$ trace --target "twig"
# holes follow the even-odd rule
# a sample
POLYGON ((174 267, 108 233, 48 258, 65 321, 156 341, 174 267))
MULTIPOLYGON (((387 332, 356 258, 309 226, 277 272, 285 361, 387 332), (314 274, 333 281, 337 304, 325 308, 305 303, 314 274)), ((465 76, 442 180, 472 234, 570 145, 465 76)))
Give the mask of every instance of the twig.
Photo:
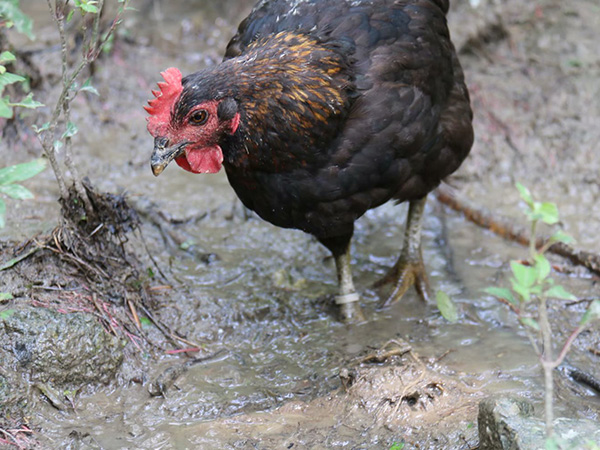
POLYGON ((574 369, 569 370, 569 374, 572 379, 577 382, 585 385, 596 392, 596 393, 600 394, 600 380, 599 380, 591 375, 576 368, 572 368, 574 369))
POLYGON ((119 335, 113 325, 113 321, 112 317, 108 316, 107 312, 98 301, 96 293, 92 293, 92 301, 99 314, 100 314, 103 320, 105 321, 115 337, 119 335))
POLYGON ((360 364, 365 363, 371 363, 373 362, 380 363, 385 361, 393 356, 402 356, 412 350, 410 344, 392 339, 384 344, 383 346, 374 352, 367 355, 358 359, 356 363, 360 364), (389 344, 396 344, 396 347, 386 350, 389 344))
MULTIPOLYGON (((163 324, 158 320, 154 316, 144 305, 143 302, 137 306, 143 311, 146 316, 169 341, 174 345, 181 348, 181 342, 191 347, 197 348, 202 347, 196 343, 176 335, 169 327, 163 324)), ((144 299, 146 298, 146 293, 142 288, 141 292, 144 299)))
POLYGON ((132 314, 136 327, 141 331, 141 323, 134 304, 128 296, 127 299, 127 303, 132 314))
MULTIPOLYGON (((524 246, 529 246, 530 238, 529 231, 524 228, 513 224, 509 218, 493 214, 485 209, 473 204, 468 200, 464 198, 448 185, 440 185, 436 191, 438 201, 463 214, 470 221, 482 227, 487 229, 504 238, 518 243, 524 246)), ((596 275, 600 275, 600 255, 582 250, 576 249, 569 245, 558 242, 548 246, 548 252, 564 257, 575 265, 583 266, 596 275)), ((548 238, 541 237, 536 239, 535 246, 539 249, 549 244, 548 238)))
POLYGON ((148 390, 149 394, 153 397, 160 396, 164 397, 168 390, 172 387, 179 377, 185 373, 191 367, 197 364, 204 363, 209 363, 216 360, 227 352, 228 353, 227 349, 222 349, 210 355, 190 360, 178 365, 169 367, 164 371, 149 385, 148 390))
POLYGON ((43 247, 36 243, 36 245, 32 247, 18 256, 7 261, 7 262, 0 265, 0 271, 11 268, 15 265, 33 254, 43 247))
POLYGON ((564 305, 565 307, 569 307, 581 304, 582 303, 587 303, 588 305, 592 302, 598 299, 597 297, 593 297, 589 298, 581 298, 574 301, 569 302, 564 305))

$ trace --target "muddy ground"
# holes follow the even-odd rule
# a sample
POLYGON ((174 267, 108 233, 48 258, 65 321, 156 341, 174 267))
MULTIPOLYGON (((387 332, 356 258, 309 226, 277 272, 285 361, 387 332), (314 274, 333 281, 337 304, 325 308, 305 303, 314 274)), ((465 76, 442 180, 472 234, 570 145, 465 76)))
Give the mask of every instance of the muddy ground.
MULTIPOLYGON (((336 288, 332 259, 314 239, 300 232, 275 228, 243 210, 223 174, 194 176, 172 167, 155 179, 148 168, 153 139, 146 133, 143 106, 163 69, 176 65, 186 74, 218 61, 226 43, 252 2, 230 1, 141 2, 127 18, 111 52, 96 67, 94 83, 101 97, 80 95, 72 113, 80 131, 74 138, 75 159, 98 190, 126 195, 141 212, 141 230, 130 234, 125 246, 132 259, 124 263, 129 291, 96 283, 83 271, 45 249, 0 273, 0 292, 10 292, 15 299, 0 302, 0 428, 12 433, 0 437, 13 444, 43 448, 348 448, 390 448, 395 442, 422 449, 477 449, 477 403, 486 396, 499 393, 521 394, 532 401, 540 413, 543 389, 537 361, 512 313, 480 291, 488 285, 507 286, 510 259, 526 256, 525 250, 471 224, 432 199, 429 203, 424 235, 424 254, 434 287, 450 294, 459 307, 460 322, 449 325, 433 305, 423 305, 411 290, 400 303, 385 311, 375 309, 380 293, 368 287, 394 263, 400 247, 405 206, 386 205, 358 220, 352 262, 369 320, 362 325, 341 325, 327 305, 336 288), (139 308, 141 330, 137 329, 126 296, 139 291, 154 323, 139 308), (164 384, 162 393, 153 382, 179 370, 192 357, 208 358, 182 370, 174 385, 164 384), (163 216, 163 228, 181 238, 174 246, 149 217, 163 216)), ((595 0, 507 2, 481 2, 476 8, 463 1, 455 2, 449 20, 470 88, 475 116, 476 141, 471 156, 450 182, 474 202, 520 222, 523 216, 514 184, 517 180, 530 187, 538 198, 558 203, 564 228, 587 250, 599 252, 600 211, 596 208, 600 160, 594 157, 600 137, 600 56, 597 43, 600 7, 595 0)), ((37 195, 34 201, 8 203, 8 224, 0 233, 0 264, 13 257, 15 244, 50 233, 59 221, 58 190, 50 170, 25 183, 37 195)), ((30 51, 43 80, 35 97, 50 106, 57 94, 59 42, 43 2, 21 2, 35 21, 36 42, 15 38, 15 44, 30 51)), ((25 115, 7 130, 0 144, 1 166, 38 158, 41 149, 27 124, 43 122, 47 109, 25 115)), ((575 383, 561 372, 558 382, 558 415, 599 420, 599 395, 575 383)), ((556 258, 554 277, 582 299, 597 298, 596 276, 556 258)), ((599 377, 600 334, 597 326, 581 336, 566 363, 599 377)), ((553 312, 559 342, 573 329, 586 303, 562 304, 553 312)))

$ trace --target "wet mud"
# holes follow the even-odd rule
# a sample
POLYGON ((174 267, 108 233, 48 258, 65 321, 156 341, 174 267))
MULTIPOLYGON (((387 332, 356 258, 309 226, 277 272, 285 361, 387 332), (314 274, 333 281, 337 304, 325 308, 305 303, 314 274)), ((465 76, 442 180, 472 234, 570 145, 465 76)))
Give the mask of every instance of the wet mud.
MULTIPOLYGON (((78 266, 39 250, 0 274, 0 292, 10 292, 14 298, 0 303, 0 429, 26 425, 33 433, 21 433, 23 445, 41 448, 293 448, 389 448, 395 443, 407 443, 405 448, 466 449, 477 448, 477 403, 488 395, 502 393, 522 395, 534 403, 539 416, 543 397, 541 372, 534 354, 513 313, 481 291, 488 286, 508 286, 511 259, 526 257, 526 250, 485 231, 431 199, 424 226, 424 257, 433 287, 449 294, 459 307, 459 322, 450 325, 432 305, 422 303, 413 291, 386 311, 375 308, 383 293, 370 287, 395 261, 401 246, 406 206, 384 205, 357 221, 352 264, 368 321, 353 326, 340 323, 329 306, 336 289, 334 262, 323 246, 302 232, 275 228, 244 209, 222 174, 195 176, 171 166, 157 179, 148 166, 153 143, 145 128, 144 105, 162 70, 175 65, 187 74, 220 60, 222 50, 253 2, 232 0, 219 2, 144 2, 126 19, 111 52, 96 65, 93 83, 101 96, 78 95, 72 114, 80 130, 74 138, 74 158, 98 191, 123 195, 139 214, 140 231, 126 232, 122 247, 137 270, 120 272, 120 285, 98 280, 78 266)), ((526 184, 539 199, 557 202, 564 227, 587 250, 600 252, 597 172, 600 161, 593 156, 600 137, 600 57, 596 49, 600 10, 593 0, 509 2, 454 2, 449 18, 471 93, 475 117, 476 142, 470 157, 449 182, 478 204, 525 223, 514 182, 526 184)), ((8 202, 7 226, 0 230, 0 265, 15 256, 15 247, 36 237, 50 236, 59 222, 58 188, 49 170, 25 184, 37 197, 27 202, 8 202)), ((599 420, 599 394, 570 375, 573 368, 598 376, 600 333, 597 326, 582 334, 557 378, 558 415, 599 420)), ((57 94, 57 37, 43 3, 23 5, 36 22, 37 41, 19 43, 29 49, 43 82, 36 96, 50 105, 57 94)), ((574 329, 589 299, 598 297, 597 278, 554 257, 554 278, 584 301, 570 304, 556 302, 553 315, 559 343, 574 329)), ((1 165, 15 164, 40 156, 39 144, 27 124, 40 122, 35 113, 27 113, 0 145, 1 165)))

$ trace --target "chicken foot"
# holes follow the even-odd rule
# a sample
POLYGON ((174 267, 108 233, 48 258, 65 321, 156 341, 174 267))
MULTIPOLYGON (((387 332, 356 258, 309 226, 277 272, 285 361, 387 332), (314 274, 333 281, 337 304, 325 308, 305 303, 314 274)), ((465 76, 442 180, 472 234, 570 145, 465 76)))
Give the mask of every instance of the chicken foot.
POLYGON ((422 222, 426 200, 426 196, 423 199, 410 201, 402 251, 400 257, 396 263, 383 278, 374 284, 374 287, 380 287, 389 283, 393 283, 393 289, 391 293, 385 300, 381 302, 380 307, 387 307, 401 299, 401 298, 410 287, 414 285, 419 295, 425 302, 429 302, 432 297, 427 275, 423 261, 421 247, 421 238, 422 222))

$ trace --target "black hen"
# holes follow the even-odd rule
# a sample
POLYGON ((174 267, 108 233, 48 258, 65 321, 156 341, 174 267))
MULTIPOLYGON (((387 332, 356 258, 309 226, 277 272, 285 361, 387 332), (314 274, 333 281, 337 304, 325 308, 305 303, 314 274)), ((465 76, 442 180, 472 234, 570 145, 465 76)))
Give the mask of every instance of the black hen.
POLYGON ((336 299, 347 319, 361 315, 349 265, 349 249, 355 221, 368 210, 391 200, 410 202, 404 245, 399 261, 383 280, 395 282, 395 289, 384 305, 399 299, 413 283, 426 300, 429 290, 421 255, 420 234, 425 197, 442 179, 456 170, 468 154, 473 143, 472 114, 463 74, 448 32, 446 20, 447 0, 262 0, 240 25, 237 35, 229 42, 224 61, 216 67, 183 77, 177 69, 169 69, 163 74, 165 81, 148 107, 148 130, 156 138, 151 168, 157 176, 173 158, 182 168, 197 173, 217 172, 224 165, 229 181, 243 203, 266 220, 280 227, 297 228, 313 235, 334 254, 341 289, 336 299))

